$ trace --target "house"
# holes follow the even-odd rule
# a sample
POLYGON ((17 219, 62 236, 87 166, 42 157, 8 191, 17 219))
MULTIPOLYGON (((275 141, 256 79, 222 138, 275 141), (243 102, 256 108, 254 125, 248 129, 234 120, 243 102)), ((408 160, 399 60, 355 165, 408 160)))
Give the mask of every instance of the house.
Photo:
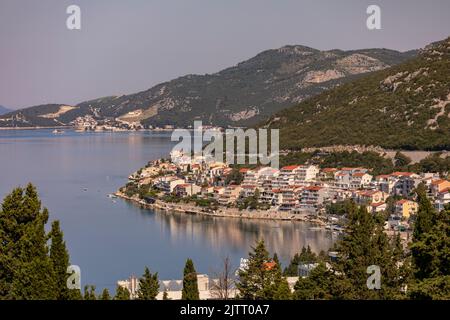
POLYGON ((434 204, 435 209, 439 211, 445 210, 444 209, 445 205, 450 203, 450 188, 447 188, 438 193, 438 194, 436 197, 434 204))
POLYGON ((357 191, 353 193, 353 199, 357 204, 362 205, 369 205, 373 203, 378 203, 385 202, 386 200, 389 196, 390 195, 382 191, 376 190, 363 190, 361 191, 357 191))
POLYGON ((387 207, 387 204, 384 202, 380 202, 376 203, 371 203, 368 207, 368 211, 372 213, 376 213, 386 211, 387 207))
POLYGON ((408 172, 395 172, 390 175, 395 179, 396 179, 393 190, 392 190, 395 195, 403 196, 404 197, 408 197, 418 185, 421 181, 420 176, 414 173, 408 172))
POLYGON ((314 181, 319 173, 319 167, 314 165, 300 165, 299 167, 294 170, 295 174, 295 180, 300 183, 305 182, 314 181))
POLYGON ((410 200, 404 199, 400 200, 395 203, 395 215, 399 217, 401 217, 407 219, 412 215, 416 214, 418 210, 418 204, 415 202, 410 200))
POLYGON ((201 191, 201 187, 197 185, 189 183, 182 183, 184 184, 180 184, 176 185, 173 192, 179 197, 186 197, 199 194, 201 191))
POLYGON ((355 172, 351 174, 350 188, 355 189, 363 188, 369 186, 371 182, 373 177, 369 174, 365 172, 355 172))
POLYGON ((302 190, 300 202, 300 209, 304 210, 309 211, 317 212, 328 198, 328 189, 320 186, 310 186, 306 187, 302 190))
POLYGON ((155 180, 155 187, 166 193, 172 193, 177 185, 185 183, 185 180, 179 178, 175 176, 163 176, 156 179, 155 180))
POLYGON ((435 180, 431 181, 430 188, 430 192, 432 196, 436 198, 441 192, 449 188, 450 188, 450 181, 441 179, 437 179, 439 180, 435 180))
POLYGON ((241 186, 235 185, 230 185, 226 187, 225 188, 223 194, 219 195, 218 201, 220 205, 227 205, 236 202, 239 197, 241 190, 241 186))
POLYGON ((318 178, 321 180, 333 180, 335 177, 335 173, 339 170, 336 168, 323 168, 319 173, 318 178))

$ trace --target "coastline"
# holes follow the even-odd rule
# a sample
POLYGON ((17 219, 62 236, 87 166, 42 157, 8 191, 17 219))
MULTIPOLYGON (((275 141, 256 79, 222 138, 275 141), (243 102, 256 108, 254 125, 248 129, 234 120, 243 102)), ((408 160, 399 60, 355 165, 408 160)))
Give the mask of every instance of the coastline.
POLYGON ((249 219, 260 220, 309 222, 325 230, 326 222, 316 217, 312 218, 310 215, 302 214, 295 214, 284 212, 264 210, 255 210, 251 211, 247 210, 240 210, 236 208, 220 208, 212 213, 202 210, 202 208, 190 204, 168 203, 157 199, 152 205, 136 197, 129 197, 119 191, 118 191, 113 194, 120 198, 134 203, 149 209, 156 209, 168 212, 178 212, 188 214, 196 214, 213 217, 215 217, 249 219))

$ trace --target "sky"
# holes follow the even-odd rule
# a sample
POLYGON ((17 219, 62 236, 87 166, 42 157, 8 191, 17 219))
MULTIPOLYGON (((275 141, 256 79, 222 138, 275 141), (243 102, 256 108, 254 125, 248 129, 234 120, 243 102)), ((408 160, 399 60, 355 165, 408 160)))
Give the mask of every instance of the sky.
POLYGON ((262 51, 290 44, 299 44, 323 50, 335 49, 388 48, 403 51, 420 48, 430 43, 450 36, 450 1, 446 0, 273 0, 36 0, 0 0, 0 104, 14 109, 49 103, 73 104, 103 96, 127 94, 145 90, 157 84, 183 75, 213 73, 252 57, 262 51), (381 9, 381 30, 370 30, 366 27, 367 7, 376 3, 381 9), (66 7, 75 4, 81 8, 81 30, 68 30, 66 7))

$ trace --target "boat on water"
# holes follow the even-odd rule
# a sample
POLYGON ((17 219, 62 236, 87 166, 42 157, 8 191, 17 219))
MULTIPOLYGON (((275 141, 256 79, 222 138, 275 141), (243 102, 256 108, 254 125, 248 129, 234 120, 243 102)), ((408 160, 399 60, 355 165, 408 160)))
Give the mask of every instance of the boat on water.
POLYGON ((117 196, 113 194, 108 194, 107 197, 110 198, 117 198, 117 196))
POLYGON ((54 134, 60 134, 64 133, 64 130, 58 129, 56 129, 51 132, 54 134))

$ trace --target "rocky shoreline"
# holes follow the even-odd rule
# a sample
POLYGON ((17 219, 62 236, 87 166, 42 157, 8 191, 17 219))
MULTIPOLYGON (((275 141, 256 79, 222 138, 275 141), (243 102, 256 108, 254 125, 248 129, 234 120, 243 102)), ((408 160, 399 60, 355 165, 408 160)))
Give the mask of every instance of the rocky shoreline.
POLYGON ((137 197, 130 197, 119 191, 114 194, 120 198, 137 204, 145 208, 154 209, 169 212, 179 212, 187 214, 196 214, 213 217, 239 218, 244 219, 269 220, 296 221, 308 222, 325 229, 327 223, 322 219, 305 214, 294 214, 286 212, 263 210, 240 210, 236 208, 220 208, 212 212, 207 211, 197 206, 191 204, 169 203, 159 200, 157 200, 151 204, 137 197))

